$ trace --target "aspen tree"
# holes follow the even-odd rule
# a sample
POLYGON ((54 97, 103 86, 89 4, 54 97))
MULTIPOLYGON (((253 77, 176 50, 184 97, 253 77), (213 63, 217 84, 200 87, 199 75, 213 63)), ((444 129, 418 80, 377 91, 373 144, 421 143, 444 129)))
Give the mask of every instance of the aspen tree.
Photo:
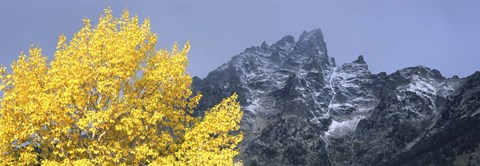
POLYGON ((1 89, 3 93, 0 103, 0 165, 149 165, 232 165, 234 156, 238 154, 237 144, 244 138, 238 126, 243 114, 234 94, 206 112, 203 118, 193 116, 193 110, 201 98, 201 94, 193 94, 191 89, 192 79, 186 72, 187 55, 191 46, 187 42, 181 50, 176 43, 170 51, 166 49, 156 50, 157 35, 150 31, 150 22, 147 18, 141 22, 137 16, 131 17, 126 9, 119 18, 114 18, 110 9, 105 9, 104 15, 99 18, 98 25, 93 27, 89 19, 84 19, 84 25, 69 42, 65 36, 60 36, 53 61, 48 62, 41 49, 33 47, 26 53, 22 53, 17 61, 11 65, 11 72, 5 68, 0 69, 1 89))

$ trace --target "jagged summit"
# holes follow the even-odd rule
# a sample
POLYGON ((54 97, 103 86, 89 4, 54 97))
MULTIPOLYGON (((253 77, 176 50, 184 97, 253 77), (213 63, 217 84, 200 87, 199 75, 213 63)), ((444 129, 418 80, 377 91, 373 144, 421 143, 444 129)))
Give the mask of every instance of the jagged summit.
POLYGON ((275 43, 270 46, 264 41, 259 45, 246 48, 245 51, 233 57, 231 61, 220 66, 217 70, 224 70, 231 66, 234 68, 242 68, 241 65, 256 66, 252 64, 269 64, 280 68, 305 69, 309 70, 313 68, 318 68, 324 70, 333 66, 335 63, 334 59, 329 57, 327 53, 326 44, 324 40, 323 35, 320 29, 315 29, 315 30, 302 32, 297 42, 292 35, 287 35, 275 43))
POLYGON ((242 53, 240 55, 247 53, 259 53, 256 55, 266 55, 264 54, 272 55, 276 58, 284 58, 290 56, 323 56, 328 57, 326 46, 326 44, 324 40, 323 35, 320 29, 316 29, 311 31, 304 31, 300 36, 298 41, 295 41, 294 37, 290 35, 284 37, 275 43, 270 46, 264 41, 258 46, 252 46, 248 48, 242 53))
POLYGON ((301 35, 300 36, 299 41, 313 41, 318 43, 323 42, 324 42, 323 35, 323 34, 320 28, 309 31, 303 31, 301 35))
POLYGON ((287 35, 280 40, 270 46, 270 49, 275 52, 280 52, 286 54, 291 51, 291 48, 292 50, 294 43, 295 45, 295 40, 293 36, 289 35, 287 35))
POLYGON ((329 61, 328 54, 325 41, 321 30, 319 29, 314 29, 316 30, 308 31, 310 32, 305 31, 300 35, 299 39, 296 43, 291 53, 294 58, 300 58, 300 56, 304 56, 317 57, 331 64, 329 61))
POLYGON ((266 50, 267 50, 269 46, 268 47, 268 43, 267 45, 265 40, 264 43, 263 41, 260 47, 261 49, 266 50))
POLYGON ((238 99, 244 113, 241 128, 245 135, 240 147, 239 159, 243 160, 245 165, 402 165, 408 160, 411 165, 449 165, 435 162, 438 156, 416 155, 420 153, 437 154, 443 158, 448 157, 453 149, 464 148, 460 142, 466 139, 472 142, 480 143, 480 103, 477 96, 480 92, 478 77, 458 78, 444 78, 439 71, 423 66, 411 67, 399 70, 391 74, 384 73, 372 74, 362 54, 350 63, 336 65, 334 59, 329 57, 321 29, 301 33, 297 41, 289 34, 270 46, 265 42, 249 48, 215 70, 209 73, 205 79, 194 78, 192 87, 196 91, 202 91, 203 97, 196 109, 204 110, 220 102, 224 98, 235 92, 239 95, 238 99), (468 130, 464 126, 478 129, 473 132, 468 130), (469 103, 467 108, 457 103, 469 103), (445 141, 442 143, 432 141, 432 139, 445 141))
POLYGON ((367 64, 366 63, 364 59, 363 55, 359 55, 357 60, 353 61, 353 63, 363 64, 367 64))
POLYGON ((408 67, 403 69, 397 70, 394 74, 398 73, 404 77, 411 77, 414 75, 421 75, 427 77, 431 77, 437 79, 445 79, 445 78, 441 73, 441 72, 435 69, 432 69, 428 67, 421 65, 417 65, 419 66, 412 67, 408 67))

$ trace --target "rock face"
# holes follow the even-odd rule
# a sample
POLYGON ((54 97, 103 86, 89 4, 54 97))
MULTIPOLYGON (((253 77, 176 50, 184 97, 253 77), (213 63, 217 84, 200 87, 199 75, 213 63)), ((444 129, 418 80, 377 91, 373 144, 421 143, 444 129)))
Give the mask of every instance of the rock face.
MULTIPOLYGON (((304 32, 297 41, 289 35, 269 46, 265 42, 258 46, 251 47, 210 73, 205 79, 193 78, 193 90, 201 91, 204 96, 199 105, 197 110, 205 110, 235 92, 238 94, 244 115, 241 126, 246 136, 240 146, 240 155, 237 157, 247 165, 430 165, 447 165, 454 162, 455 156, 472 152, 480 141, 480 71, 467 78, 445 78, 436 70, 421 66, 402 69, 388 75, 386 73, 372 74, 363 56, 352 62, 337 66, 334 59, 328 56, 326 45, 321 30, 317 29, 309 32, 304 32)), ((200 116, 204 112, 196 111, 200 116)))

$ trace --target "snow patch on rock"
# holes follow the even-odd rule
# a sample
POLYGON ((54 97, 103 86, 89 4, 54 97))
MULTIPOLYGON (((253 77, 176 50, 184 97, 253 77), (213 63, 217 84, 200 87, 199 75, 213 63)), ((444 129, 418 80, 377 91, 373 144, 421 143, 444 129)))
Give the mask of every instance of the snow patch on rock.
POLYGON ((325 132, 325 136, 330 137, 339 136, 347 134, 355 130, 360 120, 365 118, 365 116, 357 116, 350 119, 341 121, 337 121, 333 119, 332 118, 332 122, 329 127, 327 132, 325 132))

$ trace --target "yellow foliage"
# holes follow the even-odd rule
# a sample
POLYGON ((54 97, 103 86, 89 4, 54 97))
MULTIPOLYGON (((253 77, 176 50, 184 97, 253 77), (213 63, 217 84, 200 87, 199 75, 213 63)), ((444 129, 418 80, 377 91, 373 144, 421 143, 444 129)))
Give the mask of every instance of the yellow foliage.
POLYGON ((0 164, 5 165, 124 165, 152 164, 169 165, 232 165, 234 156, 238 154, 237 145, 243 138, 239 125, 242 115, 235 93, 208 111, 203 118, 193 117, 193 110, 201 98, 200 94, 192 94, 191 88, 192 78, 186 74, 187 56, 190 47, 188 43, 180 50, 176 43, 169 53, 166 49, 156 50, 157 35, 150 31, 150 23, 148 19, 140 23, 137 16, 131 18, 126 10, 120 18, 113 18, 111 9, 106 9, 97 26, 92 28, 89 19, 84 19, 84 27, 67 43, 66 36, 60 36, 54 58, 51 62, 47 64, 47 58, 41 54, 41 48, 30 48, 28 55, 22 53, 17 61, 11 65, 12 71, 8 72, 6 68, 0 69, 1 89, 4 95, 0 102, 0 123, 3 127, 0 131, 0 164))

